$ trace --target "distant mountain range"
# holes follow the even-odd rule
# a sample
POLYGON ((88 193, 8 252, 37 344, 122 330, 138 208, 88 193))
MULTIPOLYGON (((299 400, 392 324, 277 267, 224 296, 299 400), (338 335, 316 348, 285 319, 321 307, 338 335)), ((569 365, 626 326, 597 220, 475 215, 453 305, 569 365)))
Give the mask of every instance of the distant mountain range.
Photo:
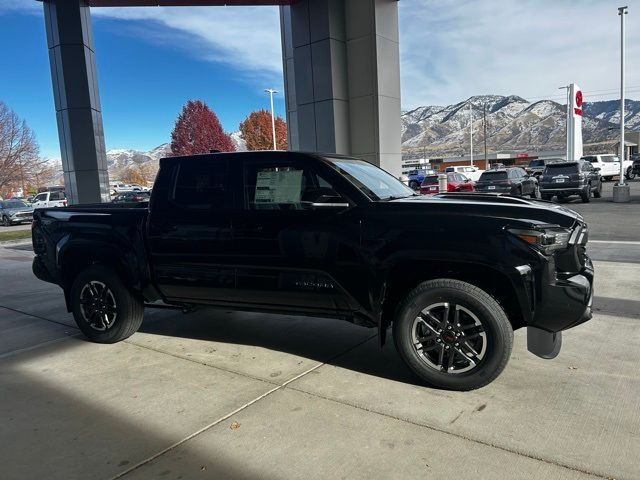
MULTIPOLYGON (((160 159, 171 155, 171 148, 170 143, 164 143, 149 151, 142 151, 130 149, 111 149, 106 152, 108 168, 111 176, 117 177, 120 171, 134 165, 144 165, 149 168, 151 175, 154 175, 158 168, 160 159)), ((239 131, 229 134, 235 146, 237 151, 246 151, 246 144, 239 131)))
MULTIPOLYGON (((482 95, 475 96, 454 105, 444 106, 424 106, 402 113, 402 152, 431 156, 439 156, 469 154, 469 104, 472 104, 474 133, 474 153, 479 156, 484 149, 483 120, 483 107, 486 107, 487 127, 487 144, 489 152, 514 150, 532 152, 544 150, 563 150, 565 145, 566 106, 550 100, 530 102, 519 96, 482 95)), ((583 139, 585 152, 611 151, 618 140, 619 101, 584 102, 583 139)), ((108 168, 112 176, 117 176, 118 172, 134 164, 148 166, 152 172, 157 170, 159 159, 170 155, 170 143, 164 143, 149 151, 141 151, 129 149, 113 149, 107 151, 108 168)), ((640 101, 627 100, 625 106, 625 121, 629 130, 640 129, 640 101)), ((229 134, 238 151, 246 151, 246 145, 239 132, 229 134)))
MULTIPOLYGON (((457 104, 446 106, 424 106, 402 113, 402 152, 412 152, 432 156, 469 154, 469 104, 473 110, 474 153, 479 154, 484 150, 483 117, 483 108, 486 108, 487 130, 487 147, 490 152, 512 150, 532 152, 544 150, 562 150, 565 145, 566 105, 549 100, 530 102, 519 96, 484 95, 475 96, 457 104)), ((619 135, 616 126, 619 121, 619 101, 584 102, 583 139, 585 152, 611 151, 619 135)), ((640 101, 627 100, 625 104, 625 123, 630 130, 640 128, 640 101)))

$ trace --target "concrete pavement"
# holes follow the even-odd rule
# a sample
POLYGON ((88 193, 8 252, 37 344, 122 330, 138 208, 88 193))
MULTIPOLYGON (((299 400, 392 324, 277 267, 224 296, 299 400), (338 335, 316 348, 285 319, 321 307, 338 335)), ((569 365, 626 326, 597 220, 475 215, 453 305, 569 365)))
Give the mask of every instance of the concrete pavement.
MULTIPOLYGON (((335 320, 207 310, 184 315, 173 311, 148 310, 141 331, 117 345, 88 344, 78 333, 57 287, 36 280, 30 272, 31 251, 19 246, 0 249, 0 365, 0 478, 5 479, 179 479, 399 478, 574 479, 600 478, 633 479, 640 478, 640 379, 637 374, 640 357, 640 259, 628 248, 634 244, 620 244, 620 250, 608 251, 604 260, 597 260, 596 314, 593 320, 565 333, 563 350, 558 358, 546 362, 526 352, 524 331, 516 332, 514 352, 506 371, 491 385, 473 392, 459 393, 428 389, 401 363, 390 341, 381 352, 372 331, 335 320)), ((608 244, 593 243, 589 252, 598 259, 608 244)))

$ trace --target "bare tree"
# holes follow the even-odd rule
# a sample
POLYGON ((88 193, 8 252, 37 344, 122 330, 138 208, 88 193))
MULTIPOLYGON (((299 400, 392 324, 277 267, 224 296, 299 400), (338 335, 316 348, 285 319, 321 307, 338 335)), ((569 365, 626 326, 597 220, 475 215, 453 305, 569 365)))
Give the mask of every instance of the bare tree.
POLYGON ((33 132, 28 126, 25 121, 20 119, 6 104, 0 101, 0 192, 19 187, 24 189, 30 183, 34 173, 45 161, 38 157, 39 148, 33 132))

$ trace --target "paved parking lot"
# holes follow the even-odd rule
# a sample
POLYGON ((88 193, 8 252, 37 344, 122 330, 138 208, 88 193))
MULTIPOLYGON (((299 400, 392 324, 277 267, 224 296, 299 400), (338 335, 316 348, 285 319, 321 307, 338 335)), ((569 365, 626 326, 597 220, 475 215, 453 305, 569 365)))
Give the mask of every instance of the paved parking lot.
POLYGON ((592 321, 566 333, 560 357, 546 362, 526 352, 524 331, 517 331, 512 359, 502 376, 482 390, 464 393, 427 389, 401 362, 390 343, 381 351, 373 331, 335 320, 202 310, 186 315, 172 311, 148 310, 141 332, 116 345, 95 345, 82 340, 65 308, 59 288, 36 280, 30 272, 31 251, 20 245, 0 247, 0 433, 0 479, 149 479, 235 478, 239 479, 346 478, 615 479, 640 479, 640 376, 640 246, 640 197, 640 182, 634 182, 634 201, 628 205, 613 204, 606 197, 590 204, 567 203, 583 214, 591 226, 591 255, 596 261, 596 315, 592 321))

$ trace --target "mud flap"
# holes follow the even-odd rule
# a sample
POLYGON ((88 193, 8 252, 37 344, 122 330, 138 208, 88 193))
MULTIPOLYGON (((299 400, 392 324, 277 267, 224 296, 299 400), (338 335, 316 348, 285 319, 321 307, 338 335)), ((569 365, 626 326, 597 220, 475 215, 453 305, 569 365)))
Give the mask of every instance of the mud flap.
POLYGON ((546 359, 553 359, 559 354, 562 344, 562 332, 553 333, 533 327, 527 327, 527 349, 536 356, 546 359))

